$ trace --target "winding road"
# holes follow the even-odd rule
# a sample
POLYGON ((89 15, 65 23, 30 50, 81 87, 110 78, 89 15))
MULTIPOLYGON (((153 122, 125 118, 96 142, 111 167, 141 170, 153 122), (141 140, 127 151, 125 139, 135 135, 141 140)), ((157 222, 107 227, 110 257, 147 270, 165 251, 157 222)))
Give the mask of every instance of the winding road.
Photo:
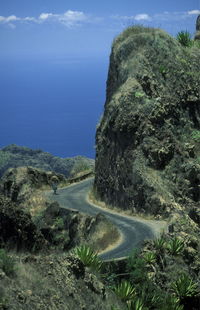
POLYGON ((57 201, 62 208, 72 209, 90 215, 95 215, 101 213, 107 217, 113 224, 117 226, 122 236, 122 241, 114 247, 106 251, 99 255, 103 260, 120 259, 120 258, 127 257, 134 248, 138 248, 144 240, 148 239, 152 239, 157 237, 161 231, 166 230, 166 223, 161 221, 157 221, 140 219, 135 217, 127 216, 96 206, 87 201, 88 194, 93 182, 93 178, 91 178, 78 183, 58 190, 58 195, 54 195, 52 191, 46 193, 47 197, 52 201, 57 201))

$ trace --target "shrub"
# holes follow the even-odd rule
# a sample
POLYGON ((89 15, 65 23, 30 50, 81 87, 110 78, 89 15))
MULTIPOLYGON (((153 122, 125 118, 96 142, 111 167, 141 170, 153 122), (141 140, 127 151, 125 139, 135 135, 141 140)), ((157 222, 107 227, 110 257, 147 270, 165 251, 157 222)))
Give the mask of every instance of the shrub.
POLYGON ((191 38, 191 34, 187 31, 180 31, 179 33, 178 31, 177 37, 176 37, 179 43, 185 47, 191 47, 193 44, 193 42, 191 38))
POLYGON ((13 258, 6 254, 6 253, 4 249, 0 249, 0 268, 4 271, 7 276, 13 276, 15 273, 15 263, 13 258))
POLYGON ((193 282, 193 281, 188 275, 184 274, 183 274, 173 283, 172 283, 171 287, 174 292, 178 298, 180 300, 186 297, 189 297, 197 295, 197 283, 193 282))
POLYGON ((136 294, 135 289, 129 281, 123 280, 121 283, 114 287, 114 289, 113 289, 115 293, 122 301, 126 302, 132 299, 135 295, 136 294))
POLYGON ((101 269, 102 263, 101 259, 98 257, 97 253, 94 252, 89 246, 85 245, 82 245, 78 247, 74 250, 75 255, 81 260, 84 265, 93 269, 94 270, 98 271, 101 269))
POLYGON ((175 237, 175 238, 172 239, 168 242, 167 247, 169 251, 172 255, 177 255, 181 253, 184 247, 184 242, 175 237))
POLYGON ((128 272, 130 272, 130 276, 131 280, 134 284, 140 283, 144 283, 147 279, 147 273, 146 264, 145 260, 141 257, 137 251, 135 251, 129 256, 128 260, 127 265, 128 272))

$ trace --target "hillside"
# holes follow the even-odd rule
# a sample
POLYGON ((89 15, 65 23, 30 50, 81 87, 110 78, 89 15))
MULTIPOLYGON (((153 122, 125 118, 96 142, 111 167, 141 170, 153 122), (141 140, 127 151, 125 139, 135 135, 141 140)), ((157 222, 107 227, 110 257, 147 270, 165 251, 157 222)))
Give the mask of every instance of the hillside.
MULTIPOLYGON (((57 202, 48 202, 43 195, 39 196, 38 192, 43 186, 47 186, 52 174, 32 167, 10 168, 0 181, 0 309, 10 309, 14 310, 31 309, 51 310, 62 309, 105 309, 110 310, 113 304, 118 305, 122 309, 126 308, 105 285, 89 266, 81 261, 73 250, 83 244, 91 246, 94 251, 103 251, 110 243, 110 233, 118 239, 118 232, 111 222, 101 215, 91 216, 85 215, 78 212, 61 208, 57 202), (106 244, 105 235, 109 241, 106 244)), ((63 176, 58 174, 59 181, 63 182, 63 176)))
POLYGON ((140 26, 135 26, 127 29, 114 40, 110 60, 110 64, 107 82, 107 93, 104 114, 96 133, 96 164, 95 189, 97 198, 107 203, 121 208, 144 213, 168 217, 172 213, 187 209, 199 207, 200 191, 200 61, 200 49, 195 45, 189 48, 183 46, 176 40, 160 29, 147 28, 140 26))
POLYGON ((8 168, 13 168, 25 166, 30 166, 41 169, 47 171, 53 171, 62 174, 66 177, 77 173, 83 170, 92 169, 94 168, 94 160, 86 158, 87 157, 78 156, 71 158, 61 158, 54 156, 50 153, 44 152, 41 150, 34 150, 26 147, 22 147, 13 144, 0 149, 0 178, 8 168))

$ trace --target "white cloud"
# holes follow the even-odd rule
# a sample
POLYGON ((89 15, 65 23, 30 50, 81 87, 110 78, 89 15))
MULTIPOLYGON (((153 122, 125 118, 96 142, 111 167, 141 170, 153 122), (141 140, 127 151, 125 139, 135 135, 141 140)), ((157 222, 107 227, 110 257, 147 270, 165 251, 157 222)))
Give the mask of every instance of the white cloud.
POLYGON ((139 21, 144 20, 148 21, 152 19, 151 18, 148 14, 144 13, 142 14, 138 14, 135 16, 134 17, 135 20, 139 21))
POLYGON ((33 21, 31 22, 37 22, 36 18, 32 17, 26 17, 21 20, 23 20, 28 22, 31 21, 29 22, 33 21))
POLYGON ((60 15, 57 17, 59 22, 69 27, 80 25, 83 21, 84 22, 88 20, 88 18, 83 12, 67 10, 64 14, 60 15))
POLYGON ((200 10, 193 10, 186 12, 190 15, 196 15, 200 14, 200 10))
POLYGON ((55 16, 51 13, 42 13, 41 15, 40 13, 39 20, 43 20, 44 21, 53 16, 55 16))
POLYGON ((14 15, 12 15, 6 18, 6 22, 11 22, 19 20, 21 18, 19 18, 14 15))
POLYGON ((151 20, 151 18, 148 14, 144 13, 142 14, 138 14, 134 16, 125 16, 115 15, 111 16, 112 19, 121 20, 125 20, 123 21, 128 20, 126 21, 131 20, 138 20, 136 21, 145 20, 149 20, 147 21, 151 20))
POLYGON ((56 23, 56 22, 59 23, 63 24, 69 27, 79 25, 83 22, 88 20, 88 17, 82 12, 69 10, 62 14, 44 13, 40 14, 38 21, 41 22, 50 21, 56 23))
POLYGON ((15 16, 16 15, 12 15, 7 17, 1 16, 0 17, 0 22, 8 23, 13 22, 21 19, 15 16))
POLYGON ((87 21, 89 21, 89 17, 84 13, 80 11, 75 11, 69 10, 61 14, 45 13, 41 13, 37 18, 28 16, 26 17, 18 17, 14 15, 8 16, 9 17, 0 16, 0 23, 2 23, 7 24, 12 22, 12 26, 14 22, 32 22, 40 24, 48 21, 48 22, 64 24, 66 26, 71 28, 71 27, 79 25, 87 21))

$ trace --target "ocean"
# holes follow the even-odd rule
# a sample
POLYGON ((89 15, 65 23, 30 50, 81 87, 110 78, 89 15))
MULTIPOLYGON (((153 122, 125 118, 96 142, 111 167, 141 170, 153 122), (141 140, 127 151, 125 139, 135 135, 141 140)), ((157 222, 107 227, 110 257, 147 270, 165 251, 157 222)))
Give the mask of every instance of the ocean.
POLYGON ((56 156, 63 157, 70 157, 79 155, 86 156, 91 158, 95 158, 95 136, 96 126, 103 111, 105 99, 107 73, 108 71, 108 61, 99 59, 58 59, 21 59, 18 58, 14 59, 5 59, 0 61, 1 72, 0 79, 0 148, 10 144, 15 144, 49 152, 56 156))

